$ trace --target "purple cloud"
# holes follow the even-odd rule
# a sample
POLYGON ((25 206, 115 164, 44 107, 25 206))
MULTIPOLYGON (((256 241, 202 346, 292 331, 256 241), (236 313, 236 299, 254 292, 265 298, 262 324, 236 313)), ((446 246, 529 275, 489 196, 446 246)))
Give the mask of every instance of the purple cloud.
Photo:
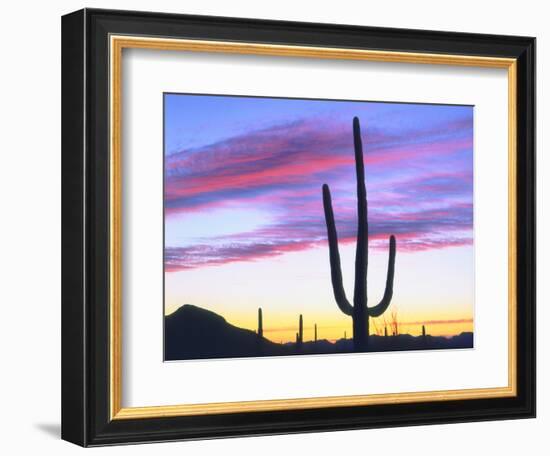
MULTIPOLYGON (((208 211, 234 204, 244 207, 263 208, 274 216, 260 228, 205 241, 197 240, 183 247, 167 245, 165 251, 165 270, 172 271, 243 261, 253 261, 289 252, 308 249, 327 242, 321 195, 321 185, 326 182, 331 188, 339 238, 342 243, 354 242, 356 234, 356 211, 354 162, 351 123, 336 123, 320 119, 311 119, 271 127, 232 137, 208 146, 179 152, 166 157, 165 168, 165 214, 167 221, 180 214, 191 217, 193 213, 208 211)), ((383 130, 370 125, 363 126, 367 188, 369 201, 369 233, 372 248, 386 248, 388 235, 395 234, 399 250, 415 251, 471 244, 473 216, 472 116, 459 119, 444 120, 428 128, 383 130)))

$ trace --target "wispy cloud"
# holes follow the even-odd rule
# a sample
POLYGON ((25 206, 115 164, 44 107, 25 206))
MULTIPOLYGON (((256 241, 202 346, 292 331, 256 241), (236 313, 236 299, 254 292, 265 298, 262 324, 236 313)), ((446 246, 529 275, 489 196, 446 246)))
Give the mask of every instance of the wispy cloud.
POLYGON ((436 325, 440 324, 445 325, 452 324, 469 323, 473 323, 473 318, 463 318, 459 319, 445 319, 433 320, 411 321, 399 323, 406 326, 411 325, 419 325, 423 324, 436 325))
MULTIPOLYGON (((253 261, 321 245, 327 241, 321 197, 321 185, 326 182, 331 188, 339 237, 342 243, 354 242, 356 233, 356 204, 351 115, 347 121, 321 118, 312 118, 274 126, 231 137, 208 146, 177 152, 166 157, 165 176, 165 212, 167 223, 177 219, 181 230, 185 230, 185 220, 197 212, 210 211, 234 205, 241 207, 259 207, 273 215, 266 224, 253 230, 225 236, 191 239, 183 245, 167 243, 165 251, 165 269, 169 272, 211 265, 218 265, 240 261, 253 261)), ((471 244, 473 211, 472 200, 472 116, 468 115, 460 118, 441 119, 428 127, 410 127, 385 129, 375 124, 363 125, 367 187, 369 198, 369 229, 372 248, 385 248, 389 234, 396 234, 399 250, 415 251, 471 244)))

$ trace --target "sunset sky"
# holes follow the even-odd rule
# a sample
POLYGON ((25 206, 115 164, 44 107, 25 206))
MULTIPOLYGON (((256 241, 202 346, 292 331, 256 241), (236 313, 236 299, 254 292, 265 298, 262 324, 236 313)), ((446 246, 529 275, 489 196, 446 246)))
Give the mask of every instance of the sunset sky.
POLYGON ((396 268, 393 300, 388 311, 371 325, 371 334, 391 320, 391 313, 397 314, 403 332, 419 334, 423 323, 431 335, 452 335, 473 329, 473 107, 461 106, 165 94, 165 315, 185 304, 193 304, 216 312, 237 326, 257 329, 257 307, 263 307, 264 335, 277 343, 294 340, 300 314, 304 315, 304 340, 312 340, 314 322, 318 325, 319 338, 336 339, 351 334, 351 319, 339 310, 333 298, 321 189, 323 182, 330 186, 339 238, 344 283, 350 302, 353 297, 355 243, 356 237, 356 196, 352 128, 354 115, 361 121, 369 211, 370 250, 368 280, 369 305, 376 305, 383 293, 387 263, 389 234, 397 236, 396 268))

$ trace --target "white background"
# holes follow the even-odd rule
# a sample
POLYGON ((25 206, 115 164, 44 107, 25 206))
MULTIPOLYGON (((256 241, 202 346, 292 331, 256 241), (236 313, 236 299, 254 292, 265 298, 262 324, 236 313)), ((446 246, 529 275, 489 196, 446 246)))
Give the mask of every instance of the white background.
POLYGON ((499 387, 508 385, 507 260, 508 99, 507 71, 503 69, 473 68, 372 62, 323 60, 212 54, 180 53, 145 50, 126 50, 123 55, 123 228, 123 376, 123 407, 276 399, 499 387), (344 356, 317 356, 162 363, 162 280, 163 262, 162 178, 163 92, 214 93, 390 101, 474 104, 475 296, 475 350, 466 350, 355 354, 344 356), (300 381, 285 381, 290 373, 300 381))
MULTIPOLYGON (((89 1, 85 3, 73 1, 4 4, 0 28, 2 57, 0 119, 0 148, 3 160, 0 170, 0 193, 2 201, 1 250, 2 268, 0 342, 2 357, 2 374, 0 378, 1 429, 0 450, 7 454, 70 454, 80 451, 77 447, 59 440, 60 362, 60 15, 85 6, 249 17, 492 33, 533 35, 538 37, 538 81, 549 80, 549 31, 543 2, 465 1, 451 4, 433 1, 370 3, 341 0, 336 3, 282 1, 274 2, 189 0, 185 2, 155 1, 89 1)), ((386 454, 459 455, 488 452, 492 454, 545 454, 550 446, 546 434, 550 424, 550 395, 544 386, 550 383, 548 365, 550 338, 547 332, 540 331, 538 339, 538 419, 527 420, 462 424, 317 434, 148 445, 90 450, 97 454, 181 454, 206 455, 240 453, 270 455, 312 453, 326 455, 357 449, 366 454, 386 454)), ((538 200, 539 260, 538 327, 550 318, 548 280, 550 245, 542 234, 549 231, 548 207, 542 208, 550 189, 540 178, 550 172, 550 163, 544 154, 544 130, 538 129, 538 200)), ((542 83, 538 85, 539 127, 549 116, 549 96, 542 83)))

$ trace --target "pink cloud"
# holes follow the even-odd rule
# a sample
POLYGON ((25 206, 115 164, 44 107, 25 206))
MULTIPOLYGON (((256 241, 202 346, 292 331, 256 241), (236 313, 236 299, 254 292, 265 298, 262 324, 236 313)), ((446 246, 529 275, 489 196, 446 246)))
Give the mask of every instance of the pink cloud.
MULTIPOLYGON (((208 241, 197 240, 184 247, 167 246, 165 250, 165 268, 168 272, 240 261, 254 261, 290 252, 301 251, 327 243, 321 196, 321 185, 326 182, 331 186, 337 227, 341 244, 356 241, 356 206, 353 147, 350 126, 332 126, 313 120, 278 126, 235 137, 203 148, 180 152, 166 158, 165 193, 165 215, 168 222, 174 213, 191 217, 198 211, 211 211, 227 205, 260 208, 274 215, 267 225, 252 231, 208 241)), ((397 237, 398 251, 417 251, 473 244, 472 123, 470 118, 409 134, 385 134, 375 129, 364 129, 366 177, 369 200, 369 223, 371 247, 385 249, 390 233, 397 237)))

